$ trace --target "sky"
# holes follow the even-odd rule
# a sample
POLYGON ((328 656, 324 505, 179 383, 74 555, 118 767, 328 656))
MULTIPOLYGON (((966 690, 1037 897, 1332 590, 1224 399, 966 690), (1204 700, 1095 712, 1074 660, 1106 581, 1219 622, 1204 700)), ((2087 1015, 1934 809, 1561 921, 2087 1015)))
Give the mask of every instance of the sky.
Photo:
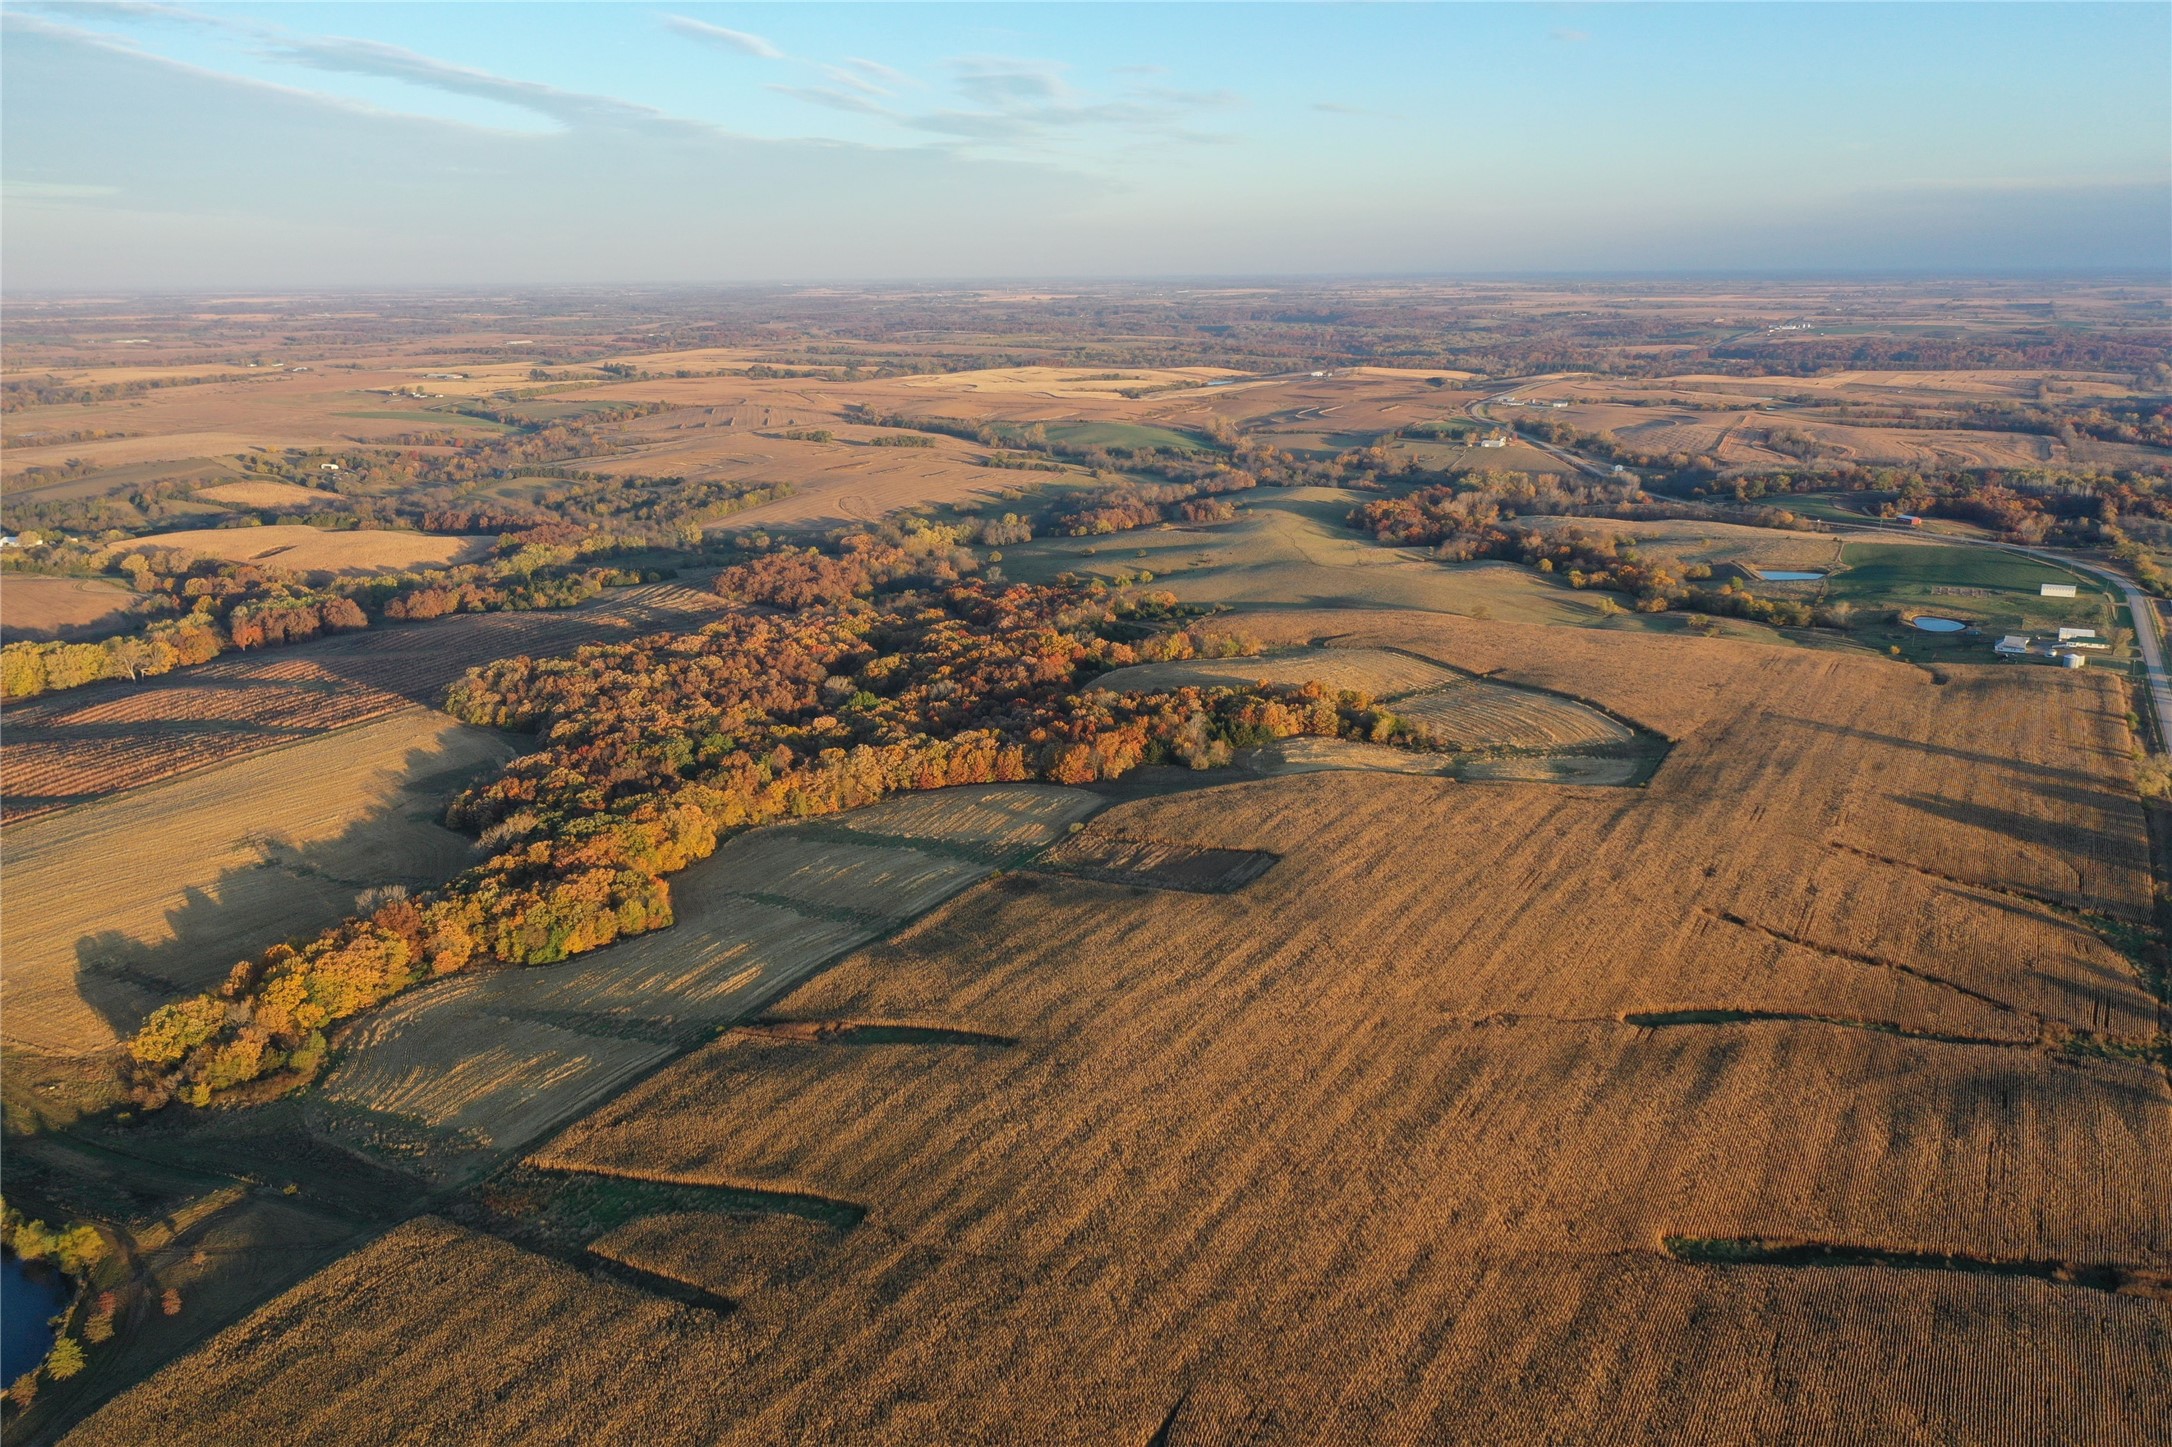
POLYGON ((2172 4, 1234 4, 79 4, 8 0, 0 9, 0 287, 8 291, 1561 273, 1994 273, 2172 269, 2172 4))

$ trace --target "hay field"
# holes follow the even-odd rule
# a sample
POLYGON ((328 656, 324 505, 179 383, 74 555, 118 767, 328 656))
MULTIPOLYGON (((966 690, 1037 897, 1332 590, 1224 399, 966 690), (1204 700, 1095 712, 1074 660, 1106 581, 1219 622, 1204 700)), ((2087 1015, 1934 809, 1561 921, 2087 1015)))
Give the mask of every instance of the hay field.
POLYGON ((1588 748, 1627 743, 1635 736, 1630 727, 1592 708, 1556 695, 1460 678, 1454 682, 1394 700, 1393 712, 1432 729, 1445 746, 1461 749, 1507 748, 1548 750, 1588 748))
MULTIPOLYGON (((1096 687, 1117 691, 1147 691, 1190 685, 1239 685, 1261 682, 1291 684, 1315 681, 1332 690, 1356 691, 1385 704, 1393 714, 1432 728, 1444 747, 1459 750, 1542 750, 1583 749, 1628 743, 1636 736, 1629 726, 1571 698, 1473 678, 1408 652, 1390 648, 1330 647, 1244 658, 1198 659, 1131 666, 1113 671, 1096 681, 1096 687)), ((1327 740, 1286 741, 1284 750, 1311 748, 1310 757, 1350 756, 1327 740)), ((1398 772, 1437 772, 1439 761, 1392 752, 1398 772)))
POLYGON ((137 598, 123 586, 101 579, 38 576, 16 573, 0 581, 0 632, 9 641, 39 641, 92 636, 122 627, 137 598))
POLYGON ((128 436, 5 451, 0 468, 11 479, 26 467, 57 464, 77 456, 107 467, 208 458, 230 458, 254 448, 338 449, 356 442, 379 442, 444 421, 417 403, 412 410, 374 417, 351 414, 393 410, 384 389, 409 387, 413 381, 408 367, 370 362, 357 370, 259 373, 244 380, 175 386, 103 401, 27 407, 11 415, 11 428, 25 434, 87 430, 126 432, 128 436))
POLYGON ((1537 516, 1519 520, 1521 524, 1546 533, 1574 529, 1634 540, 1643 553, 1691 564, 1736 565, 1787 570, 1830 571, 1840 564, 1845 540, 1835 535, 1793 532, 1701 519, 1684 519, 1651 521, 1537 516))
MULTIPOLYGON (((930 448, 876 447, 866 440, 883 435, 884 429, 848 427, 802 406, 795 417, 799 428, 826 426, 842 440, 825 443, 798 440, 751 430, 704 428, 675 434, 629 431, 629 448, 583 465, 604 475, 675 475, 763 484, 791 483, 793 495, 733 513, 710 526, 716 529, 872 520, 905 507, 982 500, 1016 483, 1018 474, 989 470, 977 461, 987 450, 956 439, 937 437, 930 448)), ((774 427, 786 427, 786 413, 778 412, 774 427)))
POLYGON ((1291 653, 1220 659, 1203 658, 1136 665, 1114 670, 1095 680, 1094 687, 1115 692, 1154 691, 1186 686, 1240 686, 1258 682, 1293 684, 1315 681, 1332 690, 1350 690, 1383 699, 1460 682, 1464 676, 1429 660, 1386 648, 1330 648, 1291 653))
POLYGON ((730 840, 708 859, 671 878, 675 925, 557 966, 510 969, 440 981, 358 1021, 341 1039, 342 1058, 322 1093, 337 1108, 321 1126, 336 1137, 378 1148, 395 1141, 412 1167, 442 1179, 471 1174, 720 1027, 748 1015, 813 970, 956 894, 997 866, 1051 844, 1099 804, 1084 791, 1033 785, 996 785, 944 790, 893 800, 831 820, 761 829, 730 840), (388 1118, 419 1124, 424 1134, 381 1129, 388 1118))
POLYGON ((323 506, 332 494, 291 483, 257 479, 227 482, 196 490, 195 498, 252 508, 311 508, 323 506))
POLYGON ((1065 572, 1104 577, 1145 568, 1155 575, 1154 587, 1174 592, 1183 602, 1251 607, 1284 605, 1308 608, 1386 607, 1575 626, 1601 622, 1597 596, 1509 563, 1441 564, 1415 549, 1386 547, 1345 527, 1343 520, 1363 495, 1335 489, 1301 488, 1243 494, 1243 511, 1235 522, 1207 527, 1168 525, 1099 538, 1047 538, 1003 550, 1005 574, 1023 581, 1045 581, 1065 572))
POLYGON ((231 562, 251 562, 298 572, 355 576, 378 572, 445 567, 485 557, 495 545, 494 537, 437 535, 373 529, 324 529, 303 525, 191 530, 157 534, 115 547, 102 558, 129 552, 168 550, 231 562))
POLYGON ((384 718, 42 819, 8 825, 6 912, 0 916, 0 954, 5 956, 4 1039, 51 1053, 82 1053, 111 1046, 157 1004, 218 982, 236 960, 292 935, 309 933, 351 913, 358 890, 391 883, 419 887, 440 882, 474 861, 471 841, 436 822, 456 790, 502 765, 515 751, 507 739, 412 706, 384 718))
POLYGON ((208 664, 139 682, 109 681, 7 706, 0 734, 0 816, 11 822, 72 806, 422 704, 435 708, 448 685, 470 666, 523 653, 549 655, 640 632, 696 627, 726 606, 711 594, 658 583, 609 593, 577 608, 544 612, 459 615, 427 623, 384 626, 257 653, 228 655, 208 664))
MULTIPOLYGON (((733 1301, 714 1338, 657 1331, 675 1306, 595 1288, 581 1341, 534 1335, 561 1308, 559 1267, 423 1224, 323 1274, 87 1422, 80 1438, 368 1435, 405 1421, 565 1422, 564 1433, 658 1442, 1563 1442, 1604 1426, 1613 1441, 2145 1441, 2172 1408, 2172 1303, 2147 1283, 2172 1265, 2172 1087, 2150 1064, 2061 1048, 2070 1032, 2108 1043, 2149 1039, 2158 1021, 2130 963, 2044 896, 2080 889, 2098 908, 2139 915, 2151 888, 2124 718, 2109 680, 2039 671, 1960 670, 1942 687, 1911 666, 1845 655, 1395 615, 1332 615, 1345 634, 1588 696, 1672 733, 1676 754, 1643 792, 1533 789, 1348 772, 1264 780, 1117 805, 1074 840, 1276 851, 1281 861, 1236 894, 1139 891, 1031 872, 981 888, 805 982, 768 1010, 790 1028, 728 1034, 621 1095, 535 1153, 543 1169, 811 1196, 867 1213, 847 1232, 774 1231, 684 1212, 619 1229, 607 1253, 733 1301), (1961 1258, 1981 1271, 1698 1264, 1672 1254, 1679 1238, 1808 1242, 1961 1258), (972 1032, 986 1043, 857 1042, 819 1027, 873 1019, 972 1032), (630 1393, 619 1332, 648 1332, 630 1393), (428 1345, 443 1330, 475 1366, 455 1372, 428 1345)), ((1326 631, 1322 614, 1265 620, 1300 637, 1326 631)))
POLYGON ((896 384, 899 390, 912 394, 941 393, 982 396, 1129 401, 1120 395, 1129 388, 1187 388, 1224 379, 1242 377, 1241 373, 1213 367, 1161 368, 1074 368, 1032 366, 903 378, 896 384))

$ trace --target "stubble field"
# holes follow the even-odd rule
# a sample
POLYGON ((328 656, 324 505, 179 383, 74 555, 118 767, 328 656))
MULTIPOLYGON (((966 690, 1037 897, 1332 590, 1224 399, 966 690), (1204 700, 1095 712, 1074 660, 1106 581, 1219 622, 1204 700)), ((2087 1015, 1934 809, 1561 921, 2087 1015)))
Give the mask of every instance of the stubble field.
POLYGON ((12 823, 377 718, 419 704, 435 708, 447 686, 471 666, 521 653, 571 652, 580 645, 650 631, 698 626, 725 606, 712 595, 666 583, 616 591, 580 607, 552 612, 459 615, 429 623, 380 627, 261 653, 232 655, 141 684, 111 681, 7 706, 0 746, 0 781, 5 787, 4 818, 12 823))
POLYGON ((1841 1441, 1867 1422, 1899 1441, 2142 1440, 2172 1407, 2172 1092, 2161 1069, 2128 1054, 2162 1024, 2133 966, 2074 905, 2133 920, 2149 909, 2150 875, 2120 684, 2095 675, 1956 668, 1942 685, 1911 665, 1855 656, 1398 615, 1290 614, 1246 620, 1285 644, 1328 632, 1592 699, 1675 743, 1644 790, 1503 787, 1340 771, 1132 801, 1100 815, 1065 849, 1139 841, 1282 856, 1233 893, 1190 893, 1031 873, 988 882, 771 1005, 775 1029, 726 1036, 624 1093, 535 1152, 547 1171, 830 1202, 858 1225, 810 1232, 727 1210, 620 1229, 598 1248, 628 1267, 730 1299, 726 1317, 588 1287, 574 1309, 564 1268, 477 1236, 419 1223, 309 1282, 86 1423, 80 1441, 393 1430, 400 1421, 537 1423, 572 1383, 593 1383, 578 1430, 658 1441, 1559 1441, 1601 1423, 1617 1441, 1841 1441), (418 1340, 458 1322, 446 1348, 472 1367, 389 1385, 380 1340, 418 1340), (922 1034, 855 1044, 828 1025, 910 1020, 922 1034), (1841 1252, 1831 1265, 1762 1264, 1755 1253, 1792 1245, 1841 1252), (537 1340, 531 1322, 555 1311, 593 1313, 583 1333, 537 1340), (640 1353, 642 1391, 624 1390, 618 1342, 640 1353))
POLYGON ((235 961, 292 935, 329 925, 351 912, 359 890, 393 884, 415 887, 438 883, 472 862, 472 842, 436 822, 451 794, 513 756, 505 738, 411 706, 369 723, 42 819, 9 824, 4 944, 8 974, 4 1039, 51 1053, 82 1053, 109 1047, 160 1003, 217 984, 235 961))
POLYGON ((135 597, 127 589, 106 580, 15 575, 0 583, 0 630, 8 641, 43 641, 94 637, 126 627, 135 597))

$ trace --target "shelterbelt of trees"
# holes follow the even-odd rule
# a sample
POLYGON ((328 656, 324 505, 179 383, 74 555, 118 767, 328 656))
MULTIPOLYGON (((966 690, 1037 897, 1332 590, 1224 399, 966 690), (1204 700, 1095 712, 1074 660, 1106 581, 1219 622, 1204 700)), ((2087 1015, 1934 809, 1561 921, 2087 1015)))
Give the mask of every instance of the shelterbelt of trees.
POLYGON ((1580 527, 1542 529, 1516 522, 1523 515, 1653 519, 1679 515, 1680 509, 1649 498, 1634 481, 1568 479, 1512 473, 1495 473, 1369 501, 1350 513, 1348 523, 1389 543, 1432 546, 1443 560, 1501 559, 1560 575, 1574 588, 1600 590, 1629 596, 1638 612, 1662 612, 1670 609, 1748 618, 1789 626, 1847 626, 1852 611, 1845 603, 1822 608, 1794 600, 1759 598, 1735 580, 1705 587, 1714 570, 1703 564, 1670 564, 1644 558, 1634 540, 1580 527))
POLYGON ((21 699, 110 679, 138 679, 209 661, 227 652, 303 642, 321 635, 367 628, 373 620, 427 620, 452 613, 561 608, 593 598, 607 586, 646 581, 640 572, 591 560, 595 552, 616 551, 617 539, 548 527, 504 536, 494 559, 426 573, 395 573, 319 585, 282 569, 155 551, 128 554, 116 565, 142 599, 150 620, 132 632, 95 642, 17 642, 0 647, 0 698, 21 699))
POLYGON ((134 1095, 144 1107, 208 1103, 215 1093, 270 1076, 304 1080, 321 1065, 327 1028, 429 978, 488 964, 545 965, 673 922, 668 875, 712 853, 722 835, 774 820, 836 813, 906 790, 1029 779, 1083 785, 1165 759, 1210 768, 1240 745, 1303 734, 1424 743, 1361 695, 1288 687, 1186 689, 1123 696, 1089 688, 1099 674, 1128 663, 1242 649, 1182 621, 1171 597, 1112 592, 1099 584, 1001 587, 977 578, 934 576, 950 568, 863 535, 832 555, 776 554, 727 572, 718 590, 751 606, 700 631, 585 649, 570 659, 512 659, 473 672, 451 690, 447 710, 470 723, 537 731, 544 746, 454 802, 452 823, 481 830, 491 858, 432 894, 394 901, 298 947, 281 945, 236 966, 223 989, 159 1009, 129 1043, 134 1095))

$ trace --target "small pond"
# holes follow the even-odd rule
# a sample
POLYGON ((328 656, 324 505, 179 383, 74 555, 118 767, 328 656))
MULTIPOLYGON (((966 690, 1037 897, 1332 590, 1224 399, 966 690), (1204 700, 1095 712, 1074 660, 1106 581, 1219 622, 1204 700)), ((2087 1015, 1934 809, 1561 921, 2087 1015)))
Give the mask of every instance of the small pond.
POLYGON ((1755 574, 1761 581, 1774 582, 1815 581, 1821 580, 1827 575, 1821 571, 1807 571, 1760 569, 1755 574))
POLYGON ((1910 620, 1911 625, 1918 630, 1935 633, 1955 633, 1965 630, 1972 625, 1960 620, 1924 615, 1910 620))
POLYGON ((0 1381, 11 1382, 40 1364, 53 1343, 55 1334, 49 1320, 66 1306, 72 1293, 64 1276, 44 1266, 32 1267, 11 1252, 4 1255, 4 1275, 0 1275, 0 1381))

